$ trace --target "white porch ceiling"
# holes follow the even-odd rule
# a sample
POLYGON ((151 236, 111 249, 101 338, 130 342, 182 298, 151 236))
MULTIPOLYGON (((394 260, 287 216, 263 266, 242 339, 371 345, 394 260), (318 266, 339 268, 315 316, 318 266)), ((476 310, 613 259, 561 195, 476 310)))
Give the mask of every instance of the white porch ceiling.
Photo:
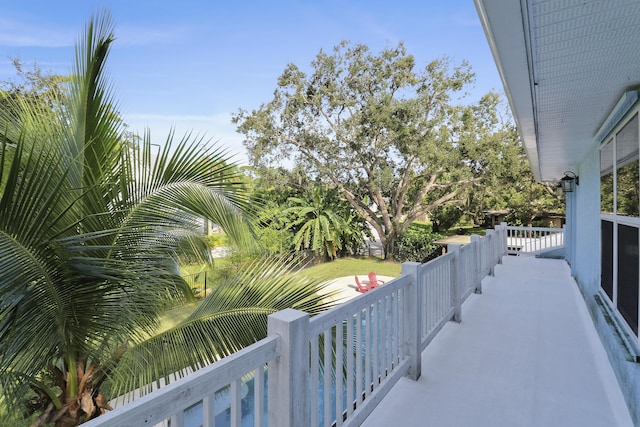
POLYGON ((565 170, 576 171, 577 165, 596 144, 595 135, 625 91, 640 88, 640 0, 474 0, 522 137, 524 141, 536 178, 542 181, 553 181, 562 177, 565 170))

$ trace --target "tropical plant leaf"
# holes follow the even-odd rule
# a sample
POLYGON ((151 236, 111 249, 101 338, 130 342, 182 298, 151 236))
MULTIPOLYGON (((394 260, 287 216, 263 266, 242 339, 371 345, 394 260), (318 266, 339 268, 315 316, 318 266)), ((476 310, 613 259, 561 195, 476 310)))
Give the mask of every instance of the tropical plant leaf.
POLYGON ((158 384, 159 378, 165 384, 233 353, 265 337, 267 333, 267 316, 286 308, 294 308, 314 314, 335 306, 333 292, 321 292, 326 285, 307 278, 299 272, 293 273, 294 267, 300 268, 297 260, 287 260, 283 258, 270 258, 254 261, 216 288, 184 322, 160 334, 137 343, 125 354, 118 367, 115 377, 118 395, 134 390, 143 393, 153 390, 158 384))
MULTIPOLYGON (((247 213, 251 210, 235 165, 228 162, 224 153, 204 139, 186 135, 175 143, 171 133, 165 146, 153 156, 148 133, 138 145, 126 139, 106 71, 106 61, 115 35, 108 13, 91 19, 76 51, 76 63, 65 95, 56 108, 19 99, 0 103, 0 371, 2 399, 16 414, 26 407, 17 404, 24 397, 25 384, 37 391, 45 404, 29 410, 44 410, 48 404, 68 405, 87 395, 85 388, 99 387, 119 362, 125 342, 144 342, 156 328, 159 316, 170 304, 193 299, 190 288, 177 273, 177 257, 201 230, 200 219, 205 218, 222 226, 235 243, 256 251, 247 213)), ((96 402, 82 402, 84 408, 93 408, 96 402)))

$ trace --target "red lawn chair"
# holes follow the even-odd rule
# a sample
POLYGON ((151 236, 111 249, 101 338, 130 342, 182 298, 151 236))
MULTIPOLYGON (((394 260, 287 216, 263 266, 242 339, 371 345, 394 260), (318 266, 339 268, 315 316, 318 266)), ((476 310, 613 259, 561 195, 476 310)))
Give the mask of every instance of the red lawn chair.
POLYGON ((358 293, 359 292, 363 293, 369 291, 370 289, 369 285, 365 282, 361 283, 357 275, 353 277, 355 277, 355 281, 357 286, 358 293))
POLYGON ((369 279, 369 285, 370 289, 376 288, 380 285, 384 284, 384 281, 382 280, 377 279, 376 273, 371 271, 368 275, 369 279))

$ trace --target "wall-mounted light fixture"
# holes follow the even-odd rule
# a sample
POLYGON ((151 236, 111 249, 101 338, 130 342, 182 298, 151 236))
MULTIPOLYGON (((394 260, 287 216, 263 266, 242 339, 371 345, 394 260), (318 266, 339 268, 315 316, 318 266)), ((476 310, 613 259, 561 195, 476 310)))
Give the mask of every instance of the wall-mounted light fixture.
POLYGON ((570 171, 564 172, 564 177, 560 179, 560 182, 562 190, 565 194, 575 191, 575 186, 579 184, 579 177, 575 173, 570 171))

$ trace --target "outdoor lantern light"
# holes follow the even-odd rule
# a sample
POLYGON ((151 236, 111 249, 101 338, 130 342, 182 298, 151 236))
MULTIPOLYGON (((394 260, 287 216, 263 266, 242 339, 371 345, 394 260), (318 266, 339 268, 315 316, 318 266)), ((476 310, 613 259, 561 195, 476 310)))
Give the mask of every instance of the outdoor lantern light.
POLYGON ((579 186, 579 177, 575 173, 570 171, 564 172, 564 177, 560 181, 561 187, 564 193, 569 193, 574 191, 575 189, 574 183, 579 186))

